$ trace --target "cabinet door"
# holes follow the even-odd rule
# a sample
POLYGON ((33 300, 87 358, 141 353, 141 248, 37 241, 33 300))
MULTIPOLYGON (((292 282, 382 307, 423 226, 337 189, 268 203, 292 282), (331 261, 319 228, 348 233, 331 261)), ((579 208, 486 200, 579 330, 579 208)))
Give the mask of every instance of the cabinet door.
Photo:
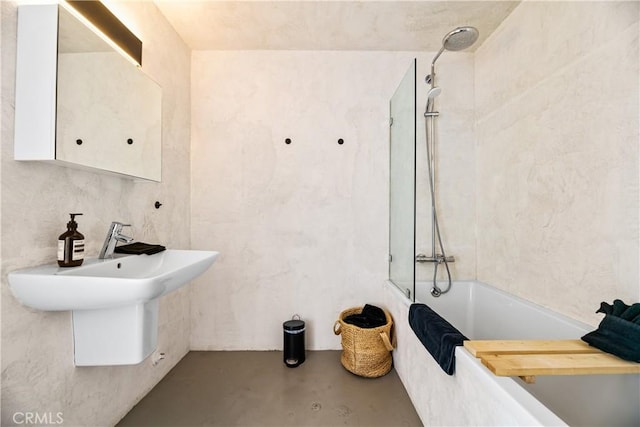
POLYGON ((161 150, 161 91, 158 85, 140 72, 131 72, 131 64, 114 52, 90 52, 86 53, 67 53, 58 55, 58 90, 56 144, 56 158, 62 161, 137 177, 160 181, 161 150))
POLYGON ((61 5, 22 5, 18 11, 18 33, 16 74, 15 160, 44 160, 67 166, 119 174, 130 177, 156 181, 161 181, 161 87, 126 59, 107 42, 61 5))

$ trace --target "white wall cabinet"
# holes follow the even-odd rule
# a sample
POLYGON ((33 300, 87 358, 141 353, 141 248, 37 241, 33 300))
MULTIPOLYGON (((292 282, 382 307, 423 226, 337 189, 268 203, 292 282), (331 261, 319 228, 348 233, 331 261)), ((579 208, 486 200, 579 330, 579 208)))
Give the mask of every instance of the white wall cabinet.
POLYGON ((47 161, 69 166, 153 181, 161 181, 161 114, 162 92, 159 86, 63 6, 52 4, 48 5, 23 5, 18 10, 18 46, 16 70, 15 159, 26 161, 47 161))

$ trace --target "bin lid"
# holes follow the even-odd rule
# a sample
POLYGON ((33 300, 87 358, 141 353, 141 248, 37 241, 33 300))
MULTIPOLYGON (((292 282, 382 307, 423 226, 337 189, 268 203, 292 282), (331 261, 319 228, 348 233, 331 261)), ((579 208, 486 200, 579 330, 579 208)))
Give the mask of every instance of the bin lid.
POLYGON ((288 320, 290 321, 285 321, 283 324, 283 328, 286 330, 291 330, 289 331, 296 330, 300 330, 304 329, 305 325, 305 322, 301 320, 288 320))

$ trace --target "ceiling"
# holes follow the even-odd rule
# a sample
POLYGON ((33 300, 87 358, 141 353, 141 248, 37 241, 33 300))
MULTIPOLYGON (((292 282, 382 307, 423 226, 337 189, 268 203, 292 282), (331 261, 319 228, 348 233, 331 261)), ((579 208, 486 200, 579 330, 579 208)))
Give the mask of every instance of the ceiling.
POLYGON ((332 0, 312 1, 305 0, 291 1, 234 1, 154 0, 157 6, 192 50, 356 50, 389 51, 436 51, 440 49, 443 37, 454 28, 465 25, 475 26, 480 32, 479 41, 470 50, 477 48, 496 28, 520 1, 336 1, 332 0))

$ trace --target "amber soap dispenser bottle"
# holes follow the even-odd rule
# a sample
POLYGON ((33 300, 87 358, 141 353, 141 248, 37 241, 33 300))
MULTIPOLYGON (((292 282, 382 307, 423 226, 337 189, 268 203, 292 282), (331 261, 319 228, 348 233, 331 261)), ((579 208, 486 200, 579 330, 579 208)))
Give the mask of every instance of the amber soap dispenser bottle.
POLYGON ((59 236, 58 245, 58 265, 61 267, 72 267, 79 266, 83 263, 84 255, 84 236, 76 230, 78 225, 75 221, 75 216, 82 215, 82 213, 70 213, 71 220, 67 224, 67 231, 59 236))

